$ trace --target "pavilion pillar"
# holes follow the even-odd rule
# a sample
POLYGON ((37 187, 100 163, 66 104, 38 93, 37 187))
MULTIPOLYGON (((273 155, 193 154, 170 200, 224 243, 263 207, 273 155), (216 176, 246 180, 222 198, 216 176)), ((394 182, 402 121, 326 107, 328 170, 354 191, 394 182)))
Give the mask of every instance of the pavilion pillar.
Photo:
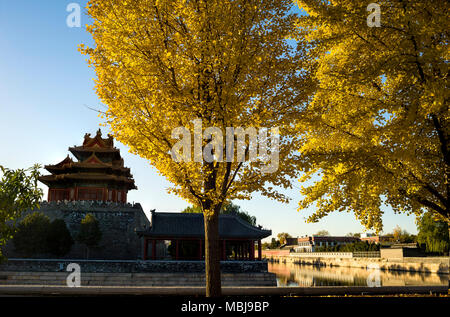
POLYGON ((202 239, 199 239, 199 246, 198 259, 201 260, 202 258, 202 239))
POLYGON ((148 244, 148 239, 146 238, 144 238, 144 252, 143 259, 146 260, 147 260, 148 244))
POLYGON ((153 239, 152 242, 152 259, 155 260, 156 258, 156 239, 153 239))
POLYGON ((249 241, 247 241, 246 248, 246 259, 249 260, 250 260, 250 250, 251 250, 249 241))
POLYGON ((250 240, 250 260, 252 260, 252 262, 255 258, 255 254, 254 241, 252 240, 250 240))
POLYGON ((241 243, 240 241, 239 246, 239 260, 243 260, 244 253, 242 241, 241 243))
POLYGON ((262 259, 262 250, 261 245, 261 241, 259 238, 258 243, 258 260, 261 261, 262 259))
POLYGON ((250 255, 248 253, 249 248, 248 245, 248 240, 246 244, 244 244, 245 250, 245 259, 247 262, 250 258, 250 255))
POLYGON ((243 261, 242 260, 243 255, 244 257, 244 248, 242 246, 242 240, 240 244, 239 242, 239 260, 243 261))
POLYGON ((226 260, 226 240, 224 240, 226 239, 222 240, 222 260, 226 260))
POLYGON ((179 257, 179 241, 177 238, 176 243, 176 257, 175 257, 177 261, 179 257))

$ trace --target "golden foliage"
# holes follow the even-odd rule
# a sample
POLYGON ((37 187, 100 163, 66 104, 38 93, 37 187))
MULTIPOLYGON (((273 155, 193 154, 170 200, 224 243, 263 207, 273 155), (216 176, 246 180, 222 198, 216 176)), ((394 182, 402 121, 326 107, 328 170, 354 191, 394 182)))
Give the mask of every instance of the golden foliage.
POLYGON ((307 173, 300 181, 305 182, 314 175, 320 175, 321 180, 301 189, 304 199, 300 202, 299 211, 316 202, 317 210, 308 220, 314 222, 333 211, 353 211, 362 224, 368 228, 382 229, 382 213, 380 206, 384 203, 391 205, 395 211, 420 214, 424 206, 449 222, 449 115, 448 62, 449 58, 448 37, 449 24, 448 20, 449 2, 443 1, 386 0, 377 2, 381 8, 381 27, 367 27, 367 2, 352 0, 323 1, 319 0, 299 0, 297 5, 307 11, 308 15, 300 18, 295 36, 309 47, 308 67, 314 74, 316 90, 308 105, 307 114, 298 128, 303 134, 301 169, 307 173))
MULTIPOLYGON (((295 151, 298 138, 293 125, 302 110, 300 106, 306 95, 304 74, 300 63, 303 51, 293 49, 286 40, 295 26, 296 15, 291 13, 292 0, 198 0, 194 1, 180 0, 113 0, 109 1, 91 0, 88 4, 88 12, 95 22, 87 28, 95 40, 96 47, 80 47, 81 51, 89 56, 89 61, 97 73, 96 88, 98 96, 107 107, 106 120, 116 138, 129 147, 131 152, 143 157, 174 185, 170 190, 193 204, 203 206, 204 213, 213 210, 228 199, 249 199, 252 192, 257 191, 271 198, 286 201, 287 197, 277 191, 276 187, 290 187, 289 179, 298 175, 294 165, 295 151), (169 151, 178 140, 171 138, 172 129, 183 126, 193 131, 192 121, 197 118, 201 119, 203 128, 218 127, 225 133, 226 127, 281 128, 280 165, 276 173, 262 175, 262 162, 216 162, 211 163, 187 162, 174 162, 169 151)), ((208 143, 203 139, 202 147, 208 143)))

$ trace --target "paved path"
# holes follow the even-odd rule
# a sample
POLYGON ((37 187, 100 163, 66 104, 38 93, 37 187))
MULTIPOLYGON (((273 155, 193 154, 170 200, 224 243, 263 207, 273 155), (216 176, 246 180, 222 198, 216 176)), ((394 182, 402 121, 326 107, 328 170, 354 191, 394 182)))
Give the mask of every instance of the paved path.
MULTIPOLYGON (((222 292, 224 296, 241 296, 245 295, 266 296, 310 296, 333 295, 357 295, 398 294, 428 294, 433 293, 448 294, 448 286, 396 286, 374 287, 365 287, 353 286, 349 287, 339 286, 334 287, 222 287, 222 292)), ((188 296, 205 295, 205 287, 155 287, 91 286, 74 287, 58 286, 36 285, 0 285, 0 296, 11 295, 32 295, 36 296, 81 295, 97 296, 106 295, 136 295, 159 296, 167 296, 171 295, 180 296, 188 296)))

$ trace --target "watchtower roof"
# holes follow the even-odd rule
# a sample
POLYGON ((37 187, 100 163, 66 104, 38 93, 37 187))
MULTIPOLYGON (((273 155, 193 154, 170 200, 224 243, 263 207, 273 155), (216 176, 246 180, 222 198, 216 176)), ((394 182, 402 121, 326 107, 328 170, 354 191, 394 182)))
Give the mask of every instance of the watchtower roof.
POLYGON ((114 147, 114 140, 112 136, 108 134, 107 138, 103 138, 100 128, 93 138, 88 132, 84 137, 83 144, 80 146, 69 147, 69 151, 75 156, 76 160, 74 160, 68 156, 63 160, 56 164, 52 165, 45 165, 45 169, 51 174, 38 177, 40 181, 49 187, 49 200, 56 200, 67 199, 71 200, 84 199, 91 199, 95 198, 100 200, 117 201, 126 201, 126 194, 129 190, 136 189, 135 182, 129 168, 125 167, 123 159, 120 154, 120 150, 114 147))

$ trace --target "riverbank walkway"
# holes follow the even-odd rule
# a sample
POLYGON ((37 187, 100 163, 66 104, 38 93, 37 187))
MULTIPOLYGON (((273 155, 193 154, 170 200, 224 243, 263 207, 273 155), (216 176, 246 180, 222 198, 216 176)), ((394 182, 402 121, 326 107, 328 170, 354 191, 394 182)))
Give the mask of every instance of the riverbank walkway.
MULTIPOLYGON (((387 295, 410 294, 449 294, 449 290, 448 286, 386 286, 376 287, 354 286, 344 286, 322 287, 319 286, 315 287, 222 287, 222 294, 225 296, 322 296, 333 295, 337 296, 352 295, 387 295)), ((126 295, 163 296, 203 296, 205 293, 205 287, 154 287, 100 286, 86 286, 76 287, 41 285, 0 285, 0 296, 8 296, 12 295, 19 296, 110 296, 117 295, 121 296, 126 295)))

